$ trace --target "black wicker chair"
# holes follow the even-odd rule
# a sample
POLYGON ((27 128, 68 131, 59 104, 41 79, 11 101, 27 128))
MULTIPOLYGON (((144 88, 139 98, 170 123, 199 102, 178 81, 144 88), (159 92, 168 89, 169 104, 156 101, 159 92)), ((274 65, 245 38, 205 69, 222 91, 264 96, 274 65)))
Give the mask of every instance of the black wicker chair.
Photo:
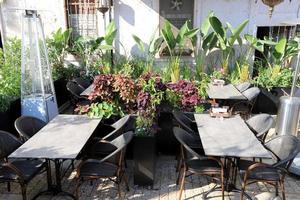
POLYGON ((198 134, 197 131, 198 133, 197 125, 192 119, 188 117, 182 112, 178 111, 174 111, 173 114, 173 115, 175 119, 178 123, 180 126, 181 127, 188 132, 194 134, 198 134))
POLYGON ((29 116, 22 116, 16 119, 14 124, 16 129, 19 134, 22 141, 25 141, 32 137, 35 134, 46 125, 46 122, 43 121, 37 118, 29 116))
POLYGON ((243 92, 248 89, 251 85, 249 82, 245 82, 241 83, 235 86, 240 92, 243 92))
MULTIPOLYGON (((48 172, 46 162, 39 160, 17 159, 19 160, 8 161, 7 157, 22 144, 19 140, 8 132, 0 131, 0 182, 7 183, 8 191, 10 191, 10 183, 13 182, 19 183, 21 187, 21 191, 23 200, 27 200, 26 193, 26 188, 29 182, 38 174, 45 170, 48 172)), ((49 177, 49 173, 48 175, 47 177, 49 177)))
POLYGON ((264 143, 267 136, 268 132, 273 126, 275 122, 275 121, 271 115, 267 114, 259 114, 250 118, 246 121, 245 121, 247 125, 250 129, 262 143, 264 143))
POLYGON ((75 108, 77 104, 81 105, 85 105, 89 103, 88 99, 86 97, 82 96, 81 97, 81 93, 85 90, 76 83, 72 81, 68 81, 67 86, 66 84, 67 89, 70 93, 70 95, 71 105, 75 108))
POLYGON ((76 78, 74 78, 74 82, 78 84, 83 90, 87 89, 91 84, 91 81, 89 80, 78 77, 76 78))
POLYGON ((260 89, 257 87, 253 87, 248 89, 241 93, 246 97, 247 100, 239 101, 232 106, 232 112, 235 114, 240 114, 244 119, 248 119, 252 111, 257 98, 260 92, 260 89))
POLYGON ((103 125, 99 127, 99 133, 101 133, 101 137, 100 137, 96 135, 93 139, 95 141, 87 151, 88 156, 90 157, 97 158, 101 158, 107 155, 115 150, 117 148, 110 142, 112 141, 116 138, 123 134, 124 132, 125 127, 128 122, 130 118, 130 115, 126 115, 113 124, 111 125, 103 125), (108 133, 104 131, 104 133, 103 134, 102 130, 111 130, 108 133))
POLYGON ((114 182, 118 185, 118 195, 119 199, 122 199, 121 190, 121 185, 123 178, 126 184, 126 188, 129 192, 129 188, 127 178, 125 175, 124 160, 127 145, 129 144, 133 137, 134 133, 132 132, 128 132, 121 135, 112 141, 111 142, 117 149, 102 159, 101 160, 95 159, 88 159, 81 162, 78 167, 76 176, 77 180, 76 191, 76 197, 78 200, 78 191, 80 186, 84 181, 97 179, 106 178, 114 182), (116 180, 112 179, 116 177, 116 180))
POLYGON ((282 198, 284 200, 286 199, 285 194, 284 182, 286 174, 288 173, 288 170, 294 159, 300 151, 300 142, 295 136, 289 135, 284 135, 282 136, 278 136, 265 143, 265 147, 273 153, 274 157, 274 164, 268 164, 255 162, 247 160, 239 160, 238 164, 238 168, 242 177, 243 177, 242 192, 240 198, 241 200, 243 199, 243 195, 247 185, 258 182, 264 182, 270 184, 274 186, 276 190, 276 196, 278 196, 278 184, 281 188, 282 198))
POLYGON ((201 156, 192 149, 188 144, 195 139, 184 130, 174 126, 173 131, 175 136, 181 145, 181 153, 183 157, 183 164, 179 172, 180 180, 180 185, 179 200, 181 199, 182 194, 185 182, 185 177, 192 175, 203 175, 211 177, 213 180, 217 180, 221 182, 222 194, 222 199, 224 200, 224 170, 223 163, 218 159, 214 157, 207 157, 201 156))

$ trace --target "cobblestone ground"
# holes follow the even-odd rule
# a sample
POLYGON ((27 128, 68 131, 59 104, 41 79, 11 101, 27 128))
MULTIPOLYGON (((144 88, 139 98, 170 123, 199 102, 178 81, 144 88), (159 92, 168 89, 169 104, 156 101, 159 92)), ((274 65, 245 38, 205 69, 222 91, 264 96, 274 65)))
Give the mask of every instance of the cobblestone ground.
MULTIPOLYGON (((132 163, 130 160, 128 163, 127 173, 129 177, 130 186, 130 190, 128 193, 123 186, 123 195, 124 199, 137 200, 159 199, 162 200, 177 200, 179 188, 175 183, 177 175, 175 168, 176 162, 173 157, 167 157, 163 156, 158 159, 155 183, 153 188, 139 187, 133 185, 132 167, 132 163)), ((81 186, 80 193, 80 199, 85 200, 90 200, 117 199, 117 191, 115 185, 111 182, 107 180, 99 180, 91 183, 87 182, 81 186)), ((183 194, 183 199, 192 200, 204 199, 203 194, 216 185, 210 181, 210 179, 203 177, 192 176, 187 179, 184 193, 183 194)), ((255 197, 257 199, 281 199, 274 197, 274 188, 261 183, 257 184, 249 185, 247 192, 251 197, 255 197)), ((285 188, 286 186, 287 199, 295 200, 296 199, 300 199, 300 179, 295 177, 287 176, 285 188)), ((32 198, 39 192, 45 190, 47 186, 46 182, 46 178, 44 174, 40 174, 29 185, 27 195, 28 199, 32 198)), ((2 183, 0 185, 0 200, 17 200, 22 199, 20 193, 20 187, 16 184, 12 184, 11 192, 8 192, 6 188, 6 184, 2 183)), ((70 169, 63 180, 63 190, 73 193, 75 188, 75 182, 74 180, 75 172, 70 169)), ((221 192, 214 192, 209 194, 207 199, 215 200, 216 199, 221 199, 221 192)), ((65 196, 52 197, 46 196, 38 198, 42 200, 58 199, 62 200, 69 198, 65 196)), ((226 193, 226 199, 239 199, 239 194, 229 193, 231 194, 226 193)))

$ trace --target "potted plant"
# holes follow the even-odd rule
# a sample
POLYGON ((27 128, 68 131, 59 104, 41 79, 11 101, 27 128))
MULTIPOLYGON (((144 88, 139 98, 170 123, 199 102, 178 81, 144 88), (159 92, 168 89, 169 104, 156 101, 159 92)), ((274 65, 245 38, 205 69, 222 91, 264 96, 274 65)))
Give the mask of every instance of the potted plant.
POLYGON ((136 126, 135 135, 133 139, 133 150, 134 172, 134 185, 144 186, 149 185, 153 186, 154 182, 155 173, 156 159, 156 130, 154 127, 153 122, 151 118, 144 117, 140 115, 136 120, 136 126))

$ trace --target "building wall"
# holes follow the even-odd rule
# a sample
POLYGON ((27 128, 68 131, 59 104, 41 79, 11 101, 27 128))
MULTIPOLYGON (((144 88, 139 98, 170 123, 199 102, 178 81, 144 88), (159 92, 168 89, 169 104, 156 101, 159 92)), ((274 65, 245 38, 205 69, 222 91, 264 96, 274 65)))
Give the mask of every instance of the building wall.
POLYGON ((54 31, 61 27, 65 28, 66 26, 64 0, 23 0, 25 1, 17 0, 4 0, 1 10, 1 20, 2 24, 1 28, 1 32, 5 39, 13 37, 21 37, 21 29, 22 15, 24 12, 24 8, 38 10, 38 12, 41 16, 44 28, 44 31, 46 35, 50 34, 54 31))
MULTIPOLYGON (((272 26, 279 25, 283 22, 300 17, 300 0, 292 0, 291 4, 289 0, 285 0, 282 4, 276 6, 272 18, 269 18, 268 7, 262 4, 260 0, 256 5, 255 0, 195 0, 194 21, 194 26, 199 27, 210 11, 212 11, 224 22, 230 22, 234 27, 246 19, 249 19, 249 24, 243 33, 256 34, 256 30, 257 26, 272 26)), ((133 54, 138 52, 137 48, 132 38, 132 34, 139 36, 143 41, 148 41, 154 32, 158 35, 159 19, 159 0, 115 0, 113 14, 118 30, 116 49, 122 53, 133 54)), ((44 23, 45 34, 47 35, 61 27, 66 28, 64 0, 27 0, 23 1, 17 0, 5 0, 2 6, 2 19, 4 27, 3 29, 4 37, 20 36, 21 30, 21 15, 22 11, 19 9, 25 7, 33 9, 38 9, 44 23)), ((103 18, 99 17, 99 29, 103 26, 103 18)), ((100 36, 104 32, 99 30, 100 36)))

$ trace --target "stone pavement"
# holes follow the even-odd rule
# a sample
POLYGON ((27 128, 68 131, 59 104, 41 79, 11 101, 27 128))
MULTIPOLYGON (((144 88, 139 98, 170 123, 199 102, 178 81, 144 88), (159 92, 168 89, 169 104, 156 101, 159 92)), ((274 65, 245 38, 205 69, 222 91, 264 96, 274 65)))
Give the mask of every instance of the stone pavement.
MULTIPOLYGON (((160 156, 157 163, 156 180, 153 188, 139 187, 133 185, 132 166, 132 161, 128 161, 128 169, 127 167, 130 185, 130 190, 128 193, 123 186, 123 193, 124 199, 135 200, 146 200, 150 199, 171 200, 176 200, 178 195, 179 187, 175 183, 177 175, 175 168, 176 162, 172 156, 160 156)), ((85 200, 90 200, 117 199, 117 191, 115 186, 111 181, 105 180, 91 182, 86 182, 81 186, 80 193, 80 199, 85 200)), ((187 180, 185 190, 183 195, 184 199, 193 200, 203 199, 203 193, 215 186, 209 179, 204 177, 190 176, 187 180)), ((247 192, 250 196, 260 200, 269 199, 281 199, 274 197, 274 188, 261 183, 248 186, 247 192)), ((287 200, 293 200, 300 199, 300 178, 288 176, 285 183, 287 196, 287 200)), ((47 187, 45 174, 38 175, 29 185, 27 195, 30 200, 34 195, 43 190, 47 187)), ((20 189, 17 184, 12 184, 11 192, 6 191, 6 184, 2 183, 0 185, 0 200, 21 200, 20 189)), ((74 182, 75 171, 69 170, 63 180, 63 190, 73 193, 75 188, 75 180, 74 182)), ((60 200, 69 199, 68 197, 62 196, 56 197, 44 196, 39 198, 42 200, 60 200)), ((214 192, 209 194, 207 199, 216 200, 221 199, 221 192, 214 192)), ((229 193, 231 194, 226 193, 226 199, 239 199, 239 194, 229 193)))

